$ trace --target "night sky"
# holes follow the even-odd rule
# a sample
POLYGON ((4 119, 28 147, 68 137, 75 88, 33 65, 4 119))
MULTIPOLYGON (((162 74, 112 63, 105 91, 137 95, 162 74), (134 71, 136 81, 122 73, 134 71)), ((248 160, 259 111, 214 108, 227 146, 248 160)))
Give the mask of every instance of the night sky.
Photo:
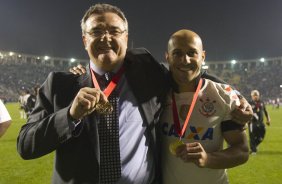
POLYGON ((83 46, 81 38, 80 20, 89 6, 98 2, 109 3, 117 6, 123 10, 129 22, 129 47, 145 47, 160 61, 164 60, 164 54, 169 36, 174 32, 184 28, 191 29, 198 33, 203 39, 204 47, 207 53, 207 60, 212 61, 216 60, 249 59, 273 57, 282 56, 282 0, 276 0, 177 0, 171 1, 137 0, 116 0, 108 1, 72 0, 0 0, 0 50, 20 52, 22 53, 40 55, 47 55, 56 57, 77 58, 86 59, 88 58, 83 46))

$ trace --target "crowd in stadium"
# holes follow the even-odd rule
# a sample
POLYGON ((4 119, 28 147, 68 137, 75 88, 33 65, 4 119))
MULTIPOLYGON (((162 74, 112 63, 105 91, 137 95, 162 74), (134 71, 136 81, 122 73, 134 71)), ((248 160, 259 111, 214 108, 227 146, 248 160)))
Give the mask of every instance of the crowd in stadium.
MULTIPOLYGON (((210 68, 206 71, 217 76, 224 80, 228 83, 232 85, 242 93, 247 99, 250 98, 250 90, 256 89, 260 91, 262 95, 262 98, 269 102, 275 100, 282 97, 282 90, 280 82, 282 77, 282 73, 281 71, 282 67, 281 63, 271 63, 271 65, 259 65, 254 67, 244 68, 237 68, 215 69, 210 68)), ((5 60, 4 58, 0 58, 1 67, 0 68, 0 97, 6 101, 18 101, 19 93, 24 90, 29 92, 36 85, 43 83, 46 78, 51 71, 66 71, 72 66, 65 62, 65 64, 55 64, 51 65, 47 63, 43 62, 21 62, 22 60, 16 58, 13 60, 5 60)), ((76 63, 71 64, 75 65, 76 63)))
POLYGON ((68 65, 52 65, 40 63, 21 62, 9 60, 9 61, 0 58, 0 65, 1 63, 0 71, 1 75, 0 76, 0 98, 6 101, 18 101, 19 95, 22 91, 31 91, 34 86, 42 84, 48 75, 52 71, 65 71, 68 69, 68 65))
POLYGON ((260 90, 262 97, 265 101, 269 102, 273 100, 277 100, 277 98, 281 98, 282 92, 281 83, 282 71, 281 73, 282 65, 280 64, 273 64, 268 66, 264 65, 260 65, 255 67, 250 67, 249 69, 243 68, 235 69, 213 70, 208 69, 208 72, 212 73, 217 76, 218 76, 228 83, 232 85, 242 93, 246 98, 250 99, 250 92, 255 89, 260 90))

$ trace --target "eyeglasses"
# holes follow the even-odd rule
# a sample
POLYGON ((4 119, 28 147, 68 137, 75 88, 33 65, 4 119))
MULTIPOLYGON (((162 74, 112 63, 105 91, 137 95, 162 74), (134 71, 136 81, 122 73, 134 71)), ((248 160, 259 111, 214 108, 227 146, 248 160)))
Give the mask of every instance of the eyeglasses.
POLYGON ((119 37, 125 32, 127 31, 125 30, 123 30, 123 31, 119 29, 112 29, 108 30, 102 29, 94 29, 94 30, 87 32, 86 33, 90 35, 92 37, 96 37, 96 38, 105 36, 107 34, 111 37, 119 37))

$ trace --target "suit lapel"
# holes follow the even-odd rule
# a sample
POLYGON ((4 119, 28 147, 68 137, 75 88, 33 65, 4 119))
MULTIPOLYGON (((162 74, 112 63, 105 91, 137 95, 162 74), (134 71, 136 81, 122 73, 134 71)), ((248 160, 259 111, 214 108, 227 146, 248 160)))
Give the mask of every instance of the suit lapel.
MULTIPOLYGON (((98 129, 97 125, 99 122, 97 121, 99 121, 96 115, 96 113, 91 113, 91 114, 83 118, 84 124, 84 128, 86 128, 86 131, 91 142, 93 150, 98 161, 99 164, 100 162, 100 156, 99 151, 100 153, 99 146, 99 142, 98 129)), ((89 67, 89 63, 86 68, 86 74, 81 75, 78 80, 80 88, 89 87, 93 87, 90 70, 89 67)))
POLYGON ((91 81, 91 76, 89 68, 89 63, 86 67, 86 74, 81 75, 78 79, 78 81, 80 88, 89 87, 93 87, 92 80, 91 81))

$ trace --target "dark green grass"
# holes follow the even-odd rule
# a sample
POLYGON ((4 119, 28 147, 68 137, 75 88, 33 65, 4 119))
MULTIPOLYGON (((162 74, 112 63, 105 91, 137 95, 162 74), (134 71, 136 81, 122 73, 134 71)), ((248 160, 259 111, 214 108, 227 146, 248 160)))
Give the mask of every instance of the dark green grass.
POLYGON ((282 138, 282 109, 274 109, 270 106, 268 106, 267 109, 270 114, 271 120, 271 125, 266 127, 266 136, 263 142, 259 145, 258 149, 258 153, 255 155, 250 155, 249 159, 247 163, 238 167, 234 168, 228 170, 230 181, 231 184, 278 184, 282 183, 282 138))
POLYGON ((13 121, 10 127, 7 131, 5 135, 0 139, 0 184, 49 184, 51 180, 53 163, 53 159, 54 153, 34 160, 23 160, 17 152, 16 147, 16 142, 19 131, 21 127, 26 121, 20 118, 18 109, 19 105, 15 103, 12 104, 7 104, 6 106, 11 116, 13 121))
MULTIPOLYGON (((25 160, 21 159, 16 150, 16 141, 18 133, 21 127, 26 121, 19 118, 18 104, 14 103, 6 105, 13 119, 13 123, 6 133, 0 140, 0 184, 49 184, 51 180, 54 155, 53 153, 38 159, 32 160, 25 160)), ((250 155, 249 161, 244 165, 234 168, 228 170, 228 172, 231 184, 277 184, 281 183, 282 175, 282 109, 277 110, 270 107, 268 107, 272 122, 270 127, 267 127, 266 137, 263 143, 259 146, 259 150, 256 156, 250 155)))

